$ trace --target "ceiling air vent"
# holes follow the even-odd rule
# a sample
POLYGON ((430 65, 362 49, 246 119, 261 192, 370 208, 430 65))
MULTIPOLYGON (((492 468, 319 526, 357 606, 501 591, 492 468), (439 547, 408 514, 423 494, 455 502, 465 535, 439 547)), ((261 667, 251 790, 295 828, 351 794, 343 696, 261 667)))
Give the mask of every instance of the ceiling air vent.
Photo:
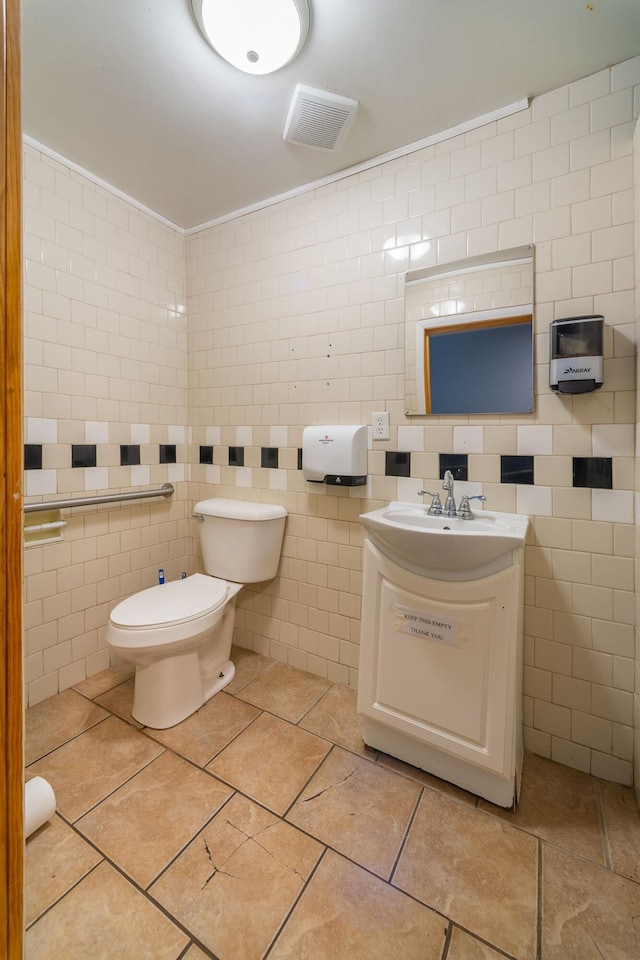
POLYGON ((285 141, 302 146, 325 151, 336 151, 341 147, 354 120, 358 105, 358 101, 297 83, 288 114, 283 135, 285 141))

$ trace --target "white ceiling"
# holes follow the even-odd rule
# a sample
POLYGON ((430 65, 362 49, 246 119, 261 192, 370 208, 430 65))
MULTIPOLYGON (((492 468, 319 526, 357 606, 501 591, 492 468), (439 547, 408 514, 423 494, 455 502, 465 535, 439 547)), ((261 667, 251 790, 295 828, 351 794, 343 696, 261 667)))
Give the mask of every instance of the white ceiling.
POLYGON ((269 76, 252 76, 239 72, 219 58, 198 32, 189 0, 22 0, 23 34, 23 124, 25 133, 175 223, 186 228, 207 222, 448 129, 526 97, 535 96, 640 54, 640 0, 311 0, 312 20, 308 42, 295 62, 269 76), (281 137, 291 98, 298 82, 357 99, 360 105, 354 125, 339 153, 324 153, 285 143, 281 137))

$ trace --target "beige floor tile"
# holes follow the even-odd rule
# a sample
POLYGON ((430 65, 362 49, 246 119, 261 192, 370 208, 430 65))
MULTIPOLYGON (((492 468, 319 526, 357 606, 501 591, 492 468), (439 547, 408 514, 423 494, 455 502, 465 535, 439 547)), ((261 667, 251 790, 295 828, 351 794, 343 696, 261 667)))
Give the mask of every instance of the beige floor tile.
POLYGON ((269 956, 269 960, 346 960, 391 960, 440 960, 448 923, 427 908, 329 850, 309 883, 269 956))
POLYGON ((480 937, 521 960, 533 960, 536 954, 537 842, 534 838, 484 813, 431 790, 425 790, 393 878, 394 884, 480 937))
POLYGON ((259 715, 259 710, 228 695, 223 691, 215 695, 193 714, 176 726, 162 730, 146 728, 145 732, 171 749, 202 767, 207 763, 226 746, 253 720, 259 715))
POLYGON ((518 808, 514 811, 505 810, 481 800, 481 808, 533 834, 604 865, 605 861, 604 848, 599 821, 595 779, 586 774, 533 754, 527 754, 524 763, 522 788, 518 808))
POLYGON ((77 828, 142 888, 146 888, 164 868, 231 796, 232 791, 214 778, 172 754, 164 753, 75 824, 77 828))
POLYGON ((241 689, 238 694, 240 698, 272 713, 285 720, 297 723, 331 685, 324 679, 278 662, 275 662, 266 668, 253 680, 241 689))
POLYGON ((327 844, 385 879, 389 877, 420 792, 418 785, 336 746, 288 813, 287 819, 327 844))
POLYGON ((542 866, 542 957, 546 960, 633 960, 640 956, 640 885, 589 862, 580 859, 549 844, 543 844, 542 866))
POLYGON ((69 890, 101 860, 102 856, 73 831, 59 816, 55 817, 33 834, 26 842, 25 854, 24 907, 25 925, 29 925, 57 900, 69 890))
POLYGON ((600 782, 605 826, 613 871, 640 883, 640 813, 633 789, 619 784, 600 782))
POLYGON ((127 680, 95 698, 96 702, 112 713, 120 717, 127 722, 141 729, 143 725, 136 721, 132 715, 131 710, 133 705, 134 687, 134 677, 127 680))
POLYGON ((233 645, 231 652, 231 659, 235 667, 235 674, 233 679, 224 689, 229 693, 235 693, 261 673, 267 667, 275 663, 272 659, 250 650, 233 645))
POLYGON ((57 958, 68 960, 153 960, 176 960, 190 940, 180 930, 124 878, 109 865, 103 862, 31 928, 26 935, 26 960, 51 960, 57 958))
POLYGON ((473 794, 459 787, 420 769, 386 754, 380 753, 377 759, 378 764, 405 776, 415 781, 468 804, 475 807, 478 798, 473 794))
POLYGON ((40 703, 25 712, 25 756, 27 765, 60 746, 80 733, 88 729, 108 716, 107 712, 73 690, 69 689, 40 703))
POLYGON ((459 928, 454 927, 452 933, 446 960, 504 960, 504 954, 499 953, 459 928))
POLYGON ((209 955, 204 953, 197 945, 193 944, 192 945, 184 956, 183 960, 210 960, 209 955))
POLYGON ((357 713, 357 695, 356 691, 342 684, 334 684, 299 723, 300 727, 324 737, 344 747, 352 752, 371 758, 376 757, 376 752, 365 745, 362 739, 361 722, 357 713))
POLYGON ((85 813, 161 753, 163 748, 118 718, 108 718, 30 766, 28 774, 42 776, 49 781, 56 795, 57 809, 66 819, 73 821, 85 813))
POLYGON ((283 815, 318 767, 330 749, 330 744, 312 734, 269 714, 263 713, 206 767, 210 771, 276 813, 283 815))
POLYGON ((151 889, 151 894, 209 950, 221 960, 260 960, 274 937, 322 853, 322 846, 245 798, 237 794, 194 840, 151 889))
POLYGON ((127 664, 120 665, 111 667, 73 685, 73 689, 81 693, 86 697, 93 699, 129 679, 133 678, 135 671, 135 666, 127 664))

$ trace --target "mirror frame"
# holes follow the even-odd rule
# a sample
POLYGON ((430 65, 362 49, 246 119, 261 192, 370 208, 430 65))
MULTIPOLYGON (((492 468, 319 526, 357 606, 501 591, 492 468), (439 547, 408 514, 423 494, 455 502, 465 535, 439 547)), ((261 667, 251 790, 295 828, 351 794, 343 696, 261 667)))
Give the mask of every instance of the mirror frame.
MULTIPOLYGON (((534 245, 530 244, 494 252, 423 269, 410 271, 405 274, 405 415, 410 416, 501 415, 533 414, 534 398, 534 319, 533 296, 534 274, 534 245), (530 323, 531 364, 531 399, 514 409, 506 402, 500 410, 486 410, 432 411, 429 363, 429 337, 436 334, 489 330, 501 326, 514 326, 523 323, 530 323), (531 265, 531 283, 526 292, 528 302, 448 314, 418 320, 408 318, 407 287, 413 284, 445 282, 457 276, 514 267, 520 263, 531 265), (407 386, 415 382, 414 392, 407 386)), ((492 371, 487 371, 488 376, 492 377, 492 371)))

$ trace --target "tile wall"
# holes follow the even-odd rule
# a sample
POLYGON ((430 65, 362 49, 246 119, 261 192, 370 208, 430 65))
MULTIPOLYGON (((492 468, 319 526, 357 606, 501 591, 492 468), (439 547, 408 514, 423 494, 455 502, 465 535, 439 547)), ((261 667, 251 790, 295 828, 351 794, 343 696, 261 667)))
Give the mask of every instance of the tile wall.
POLYGON ((105 666, 104 626, 114 600, 153 580, 158 566, 193 569, 198 565, 197 532, 188 505, 211 494, 283 503, 290 513, 278 579, 240 594, 237 642, 336 681, 357 685, 362 531, 358 514, 392 499, 417 500, 417 490, 438 482, 443 456, 465 457, 467 479, 458 481, 458 493, 484 493, 492 509, 527 513, 532 521, 526 560, 525 718, 527 746, 533 751, 606 778, 631 783, 633 752, 635 323, 633 261, 632 135, 640 97, 640 58, 535 99, 527 111, 209 229, 182 236, 28 147, 25 158, 27 443, 41 448, 42 468, 27 470, 27 493, 34 496, 179 479, 173 504, 93 512, 66 527, 64 542, 27 550, 27 683, 32 703, 105 666), (534 417, 405 418, 403 378, 403 275, 406 270, 527 243, 536 244, 536 400, 534 417), (368 487, 338 490, 304 482, 299 466, 302 428, 317 423, 370 423, 373 410, 391 414, 391 440, 371 443, 368 487), (591 313, 606 316, 605 386, 597 393, 573 398, 550 395, 546 330, 552 318, 591 313), (609 461, 612 487, 574 486, 575 459, 609 461), (96 467, 72 467, 73 445, 96 448, 96 467), (121 466, 122 448, 139 446, 140 464, 121 466), (161 449, 176 444, 176 464, 161 461, 161 449), (186 263, 188 330, 185 345, 183 284, 186 263))
POLYGON ((485 493, 490 508, 529 514, 532 525, 526 560, 525 718, 527 746, 533 751, 603 777, 631 783, 633 745, 634 633, 634 520, 635 326, 633 256, 632 137, 640 99, 640 60, 636 59, 535 99, 527 111, 188 237, 187 251, 191 421, 194 445, 212 444, 212 463, 193 465, 194 496, 202 496, 213 482, 219 494, 283 502, 290 514, 279 579, 261 589, 243 592, 238 619, 238 642, 334 680, 357 684, 362 534, 358 513, 393 499, 417 500, 417 489, 437 485, 441 454, 467 454, 468 480, 458 483, 458 493, 485 493), (403 271, 528 243, 536 244, 536 401, 534 417, 405 418, 403 379, 403 271), (296 464, 304 425, 322 423, 370 423, 373 410, 391 412, 391 440, 371 444, 369 487, 338 491, 305 483, 296 464), (554 318, 596 313, 606 315, 605 387, 595 393, 572 398, 552 395, 548 387, 548 324, 554 318), (574 486, 574 470, 586 478, 598 472, 573 460, 608 460, 612 486, 574 486), (533 457, 533 482, 509 483, 501 457, 533 457), (279 447, 278 469, 261 467, 260 448, 279 447), (229 449, 243 447, 243 465, 230 466, 229 449), (384 469, 397 453, 405 454, 403 471, 384 469))
MULTIPOLYGON (((75 509, 66 513, 62 539, 25 549, 25 677, 28 703, 32 705, 110 664, 103 634, 113 602, 157 580, 157 567, 164 567, 167 578, 180 575, 188 561, 187 489, 188 467, 184 237, 28 144, 24 150, 25 362, 25 492, 27 501, 154 487, 170 480, 177 489, 171 501, 154 500, 123 506, 75 509)), ((39 523, 39 514, 28 514, 26 525, 39 523)))

